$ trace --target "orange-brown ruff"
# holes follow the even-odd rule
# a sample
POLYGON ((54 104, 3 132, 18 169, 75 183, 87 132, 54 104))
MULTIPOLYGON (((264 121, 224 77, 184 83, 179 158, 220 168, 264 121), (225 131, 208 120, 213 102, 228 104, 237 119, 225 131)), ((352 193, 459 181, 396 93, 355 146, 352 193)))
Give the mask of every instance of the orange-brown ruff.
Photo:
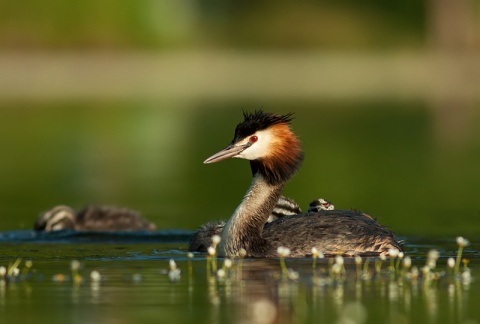
POLYGON ((291 176, 291 172, 296 172, 303 158, 303 154, 301 150, 301 146, 299 140, 294 136, 290 136, 293 134, 288 125, 288 124, 274 124, 269 129, 272 139, 264 157, 259 160, 261 163, 254 163, 265 175, 268 181, 281 181, 291 176))
POLYGON ((347 255, 370 255, 387 254, 390 248, 402 250, 401 245, 396 241, 392 232, 367 215, 356 211, 324 210, 314 213, 286 216, 265 225, 265 223, 275 206, 287 181, 296 173, 303 159, 300 143, 290 128, 292 114, 280 115, 257 111, 252 114, 244 113, 244 121, 236 126, 234 138, 226 148, 208 158, 204 163, 213 163, 232 157, 250 160, 253 177, 251 185, 242 201, 224 227, 218 253, 222 256, 237 256, 242 248, 252 257, 276 257, 278 247, 290 248, 291 256, 300 257, 312 254, 311 249, 315 247, 326 255, 342 254, 347 255))

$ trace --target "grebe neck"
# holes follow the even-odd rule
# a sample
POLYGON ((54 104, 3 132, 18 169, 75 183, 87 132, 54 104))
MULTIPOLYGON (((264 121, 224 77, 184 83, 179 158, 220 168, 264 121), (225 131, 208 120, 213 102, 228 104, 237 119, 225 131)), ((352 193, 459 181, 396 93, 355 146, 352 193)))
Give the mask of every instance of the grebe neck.
POLYGON ((218 253, 221 256, 238 256, 241 249, 244 248, 249 256, 260 254, 266 249, 267 243, 262 236, 263 227, 278 201, 284 186, 284 182, 270 182, 261 172, 257 172, 254 176, 250 187, 244 197, 241 203, 230 218, 222 231, 221 240, 218 253))

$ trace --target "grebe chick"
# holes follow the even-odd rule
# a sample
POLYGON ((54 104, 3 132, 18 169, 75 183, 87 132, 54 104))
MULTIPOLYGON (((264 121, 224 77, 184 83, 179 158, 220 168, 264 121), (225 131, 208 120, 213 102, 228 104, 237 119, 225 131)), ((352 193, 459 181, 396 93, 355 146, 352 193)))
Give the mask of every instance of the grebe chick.
MULTIPOLYGON (((208 248, 212 245, 212 235, 221 235, 223 229, 227 221, 219 220, 221 221, 214 221, 208 222, 200 226, 191 238, 189 242, 189 246, 188 251, 195 252, 201 252, 205 253, 208 252, 208 248)), ((278 201, 266 222, 271 222, 281 217, 298 214, 302 212, 298 204, 292 199, 282 196, 281 195, 278 201)))
POLYGON ((77 213, 71 207, 60 205, 40 215, 34 225, 34 230, 47 232, 52 231, 68 229, 80 231, 152 231, 156 230, 156 226, 152 223, 148 221, 137 212, 129 209, 106 206, 88 206, 77 213))
POLYGON ((334 205, 330 202, 322 198, 318 198, 310 203, 308 208, 307 213, 315 213, 320 211, 321 210, 333 210, 335 209, 334 205))
POLYGON ((282 195, 277 202, 268 219, 267 218, 267 222, 271 222, 279 218, 291 215, 301 214, 302 212, 301 208, 300 207, 293 199, 289 198, 286 197, 282 195))
POLYGON ((292 258, 311 255, 313 246, 326 255, 369 255, 388 254, 389 249, 403 250, 401 245, 396 241, 392 232, 369 217, 354 211, 332 210, 323 210, 306 215, 295 215, 283 217, 270 223, 266 223, 278 200, 285 184, 297 171, 303 159, 303 155, 299 141, 290 128, 292 114, 280 115, 257 111, 253 113, 244 113, 244 121, 237 125, 233 139, 227 147, 205 160, 205 164, 217 162, 230 158, 241 158, 249 160, 253 176, 251 185, 240 204, 225 225, 222 231, 218 252, 219 256, 237 256, 242 248, 251 257, 278 257, 277 248, 282 247, 290 248, 292 258))

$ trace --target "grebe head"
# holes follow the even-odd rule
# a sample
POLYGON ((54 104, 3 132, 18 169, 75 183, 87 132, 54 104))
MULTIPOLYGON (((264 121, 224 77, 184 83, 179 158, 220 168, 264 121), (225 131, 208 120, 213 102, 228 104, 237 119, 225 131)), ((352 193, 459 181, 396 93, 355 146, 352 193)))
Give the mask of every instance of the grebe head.
POLYGON ((290 128, 290 124, 292 119, 292 114, 280 115, 264 112, 259 110, 252 113, 248 113, 244 112, 244 121, 237 125, 233 139, 227 147, 206 159, 203 163, 207 164, 217 162, 230 158, 240 158, 250 160, 253 174, 259 172, 271 183, 286 182, 298 169, 303 159, 300 142, 290 128))
POLYGON ((74 229, 75 225, 75 211, 71 208, 67 206, 60 205, 40 215, 34 225, 34 229, 37 231, 51 231, 67 229, 74 229))

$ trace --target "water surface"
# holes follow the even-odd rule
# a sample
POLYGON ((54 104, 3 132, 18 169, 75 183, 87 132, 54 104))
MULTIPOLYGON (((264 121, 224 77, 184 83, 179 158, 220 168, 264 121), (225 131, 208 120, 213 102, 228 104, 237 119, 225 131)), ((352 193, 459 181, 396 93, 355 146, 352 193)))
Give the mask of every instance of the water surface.
MULTIPOLYGON (((368 273, 371 277, 358 276, 354 260, 350 258, 345 259, 346 275, 341 278, 328 273, 333 260, 318 260, 314 271, 311 258, 287 259, 286 266, 297 274, 284 279, 279 259, 237 259, 224 278, 209 272, 207 256, 196 254, 192 259, 187 257, 186 245, 190 232, 173 230, 168 232, 127 234, 78 233, 68 232, 38 235, 29 231, 2 232, 0 265, 9 266, 21 257, 20 275, 0 282, 0 323, 35 323, 47 320, 52 323, 117 322, 123 323, 142 322, 207 323, 242 322, 271 323, 310 322, 395 323, 478 323, 479 315, 480 287, 477 279, 480 267, 478 243, 474 242, 465 249, 464 257, 468 259, 473 280, 466 281, 449 273, 446 265, 448 256, 456 256, 455 239, 405 237, 407 255, 412 256, 414 266, 423 267, 429 250, 435 247, 441 255, 433 272, 438 273, 439 279, 428 281, 420 276, 417 281, 400 274, 393 274, 388 270, 389 260, 383 262, 380 272, 374 271, 375 259, 369 259, 368 273), (169 262, 172 258, 181 272, 178 276, 169 275, 169 262), (79 280, 75 280, 75 274, 70 269, 72 260, 80 261, 79 280), (89 278, 93 270, 102 275, 99 282, 89 278), (25 260, 32 260, 32 268, 25 267, 25 260)), ((222 267, 224 260, 219 259, 218 266, 222 267)))

